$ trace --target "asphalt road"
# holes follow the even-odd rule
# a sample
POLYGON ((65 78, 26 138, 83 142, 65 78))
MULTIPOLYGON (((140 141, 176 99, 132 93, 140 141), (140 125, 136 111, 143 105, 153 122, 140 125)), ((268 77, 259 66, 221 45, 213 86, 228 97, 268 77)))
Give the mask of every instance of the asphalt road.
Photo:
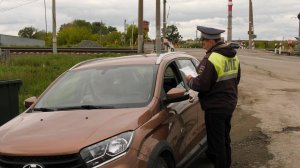
MULTIPOLYGON (((296 168, 300 167, 300 144, 298 143, 300 138, 300 103, 300 57, 295 56, 277 55, 267 51, 259 50, 244 50, 238 49, 238 54, 241 63, 242 71, 242 76, 239 88, 239 100, 236 112, 234 114, 232 122, 232 129, 231 134, 232 142, 233 168, 271 167, 274 168, 296 168)), ((189 164, 186 168, 207 168, 212 167, 203 155, 189 164)), ((205 53, 204 49, 182 49, 180 50, 196 57, 201 60, 205 53)))

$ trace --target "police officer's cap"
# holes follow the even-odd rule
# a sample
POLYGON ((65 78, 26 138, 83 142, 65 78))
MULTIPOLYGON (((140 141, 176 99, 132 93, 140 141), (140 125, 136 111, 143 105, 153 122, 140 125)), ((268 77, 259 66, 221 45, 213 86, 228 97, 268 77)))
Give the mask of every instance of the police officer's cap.
POLYGON ((220 39, 221 37, 221 33, 225 32, 225 30, 218 29, 207 27, 201 26, 197 26, 197 31, 198 29, 201 33, 201 40, 208 39, 220 39))

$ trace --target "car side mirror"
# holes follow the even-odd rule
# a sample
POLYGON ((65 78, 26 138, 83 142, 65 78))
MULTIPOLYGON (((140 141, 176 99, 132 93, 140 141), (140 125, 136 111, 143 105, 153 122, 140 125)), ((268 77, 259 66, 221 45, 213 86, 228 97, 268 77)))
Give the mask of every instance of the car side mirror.
POLYGON ((24 101, 24 105, 27 110, 31 105, 35 103, 37 99, 34 95, 33 97, 28 98, 24 101))
POLYGON ((186 90, 185 88, 174 88, 170 89, 167 93, 167 96, 166 100, 163 101, 168 104, 169 103, 171 103, 183 101, 189 99, 189 95, 186 90))

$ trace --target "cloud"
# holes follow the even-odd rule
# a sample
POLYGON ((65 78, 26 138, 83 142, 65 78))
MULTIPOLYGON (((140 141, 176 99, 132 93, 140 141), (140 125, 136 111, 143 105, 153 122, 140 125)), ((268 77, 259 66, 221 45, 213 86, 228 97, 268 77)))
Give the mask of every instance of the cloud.
MULTIPOLYGON (((101 0, 86 0, 82 1, 64 0, 56 1, 57 11, 57 30, 61 24, 68 23, 76 19, 83 19, 91 22, 98 21, 102 21, 108 25, 117 27, 119 31, 123 31, 124 27, 124 20, 126 19, 128 23, 133 23, 137 24, 138 14, 138 1, 126 0, 111 0, 107 1, 101 0)), ((228 1, 224 0, 167 0, 168 25, 173 24, 177 26, 181 35, 186 39, 192 39, 196 37, 196 25, 202 25, 215 27, 227 30, 227 5, 228 1)), ((286 38, 292 38, 298 35, 299 20, 295 18, 299 12, 299 0, 275 0, 271 1, 261 0, 252 0, 254 11, 254 29, 258 39, 266 39, 270 40, 286 38)), ((0 33, 3 34, 17 35, 19 30, 27 26, 32 26, 45 31, 44 6, 44 2, 40 0, 0 0, 0 33), (10 10, 6 9, 14 8, 22 2, 32 2, 33 3, 10 10)), ((233 0, 233 39, 248 39, 248 16, 249 0, 233 0)), ((144 20, 150 21, 150 37, 155 39, 155 1, 151 0, 144 0, 144 20)), ((52 0, 46 0, 47 6, 47 11, 48 31, 52 29, 52 12, 51 10, 52 0)), ((224 33, 225 39, 228 35, 224 33)))

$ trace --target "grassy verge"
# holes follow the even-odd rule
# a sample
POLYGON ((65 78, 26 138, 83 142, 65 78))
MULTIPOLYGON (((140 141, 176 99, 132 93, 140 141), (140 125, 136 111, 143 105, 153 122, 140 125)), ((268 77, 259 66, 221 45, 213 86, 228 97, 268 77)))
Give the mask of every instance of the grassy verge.
POLYGON ((20 112, 25 110, 23 103, 26 98, 33 96, 37 96, 41 94, 51 82, 55 79, 62 73, 76 64, 82 61, 95 58, 122 56, 120 54, 116 54, 104 53, 105 54, 79 55, 65 55, 61 54, 57 55, 17 55, 13 56, 5 62, 0 63, 0 80, 10 80, 21 79, 23 83, 20 89, 19 96, 19 104, 20 112))

